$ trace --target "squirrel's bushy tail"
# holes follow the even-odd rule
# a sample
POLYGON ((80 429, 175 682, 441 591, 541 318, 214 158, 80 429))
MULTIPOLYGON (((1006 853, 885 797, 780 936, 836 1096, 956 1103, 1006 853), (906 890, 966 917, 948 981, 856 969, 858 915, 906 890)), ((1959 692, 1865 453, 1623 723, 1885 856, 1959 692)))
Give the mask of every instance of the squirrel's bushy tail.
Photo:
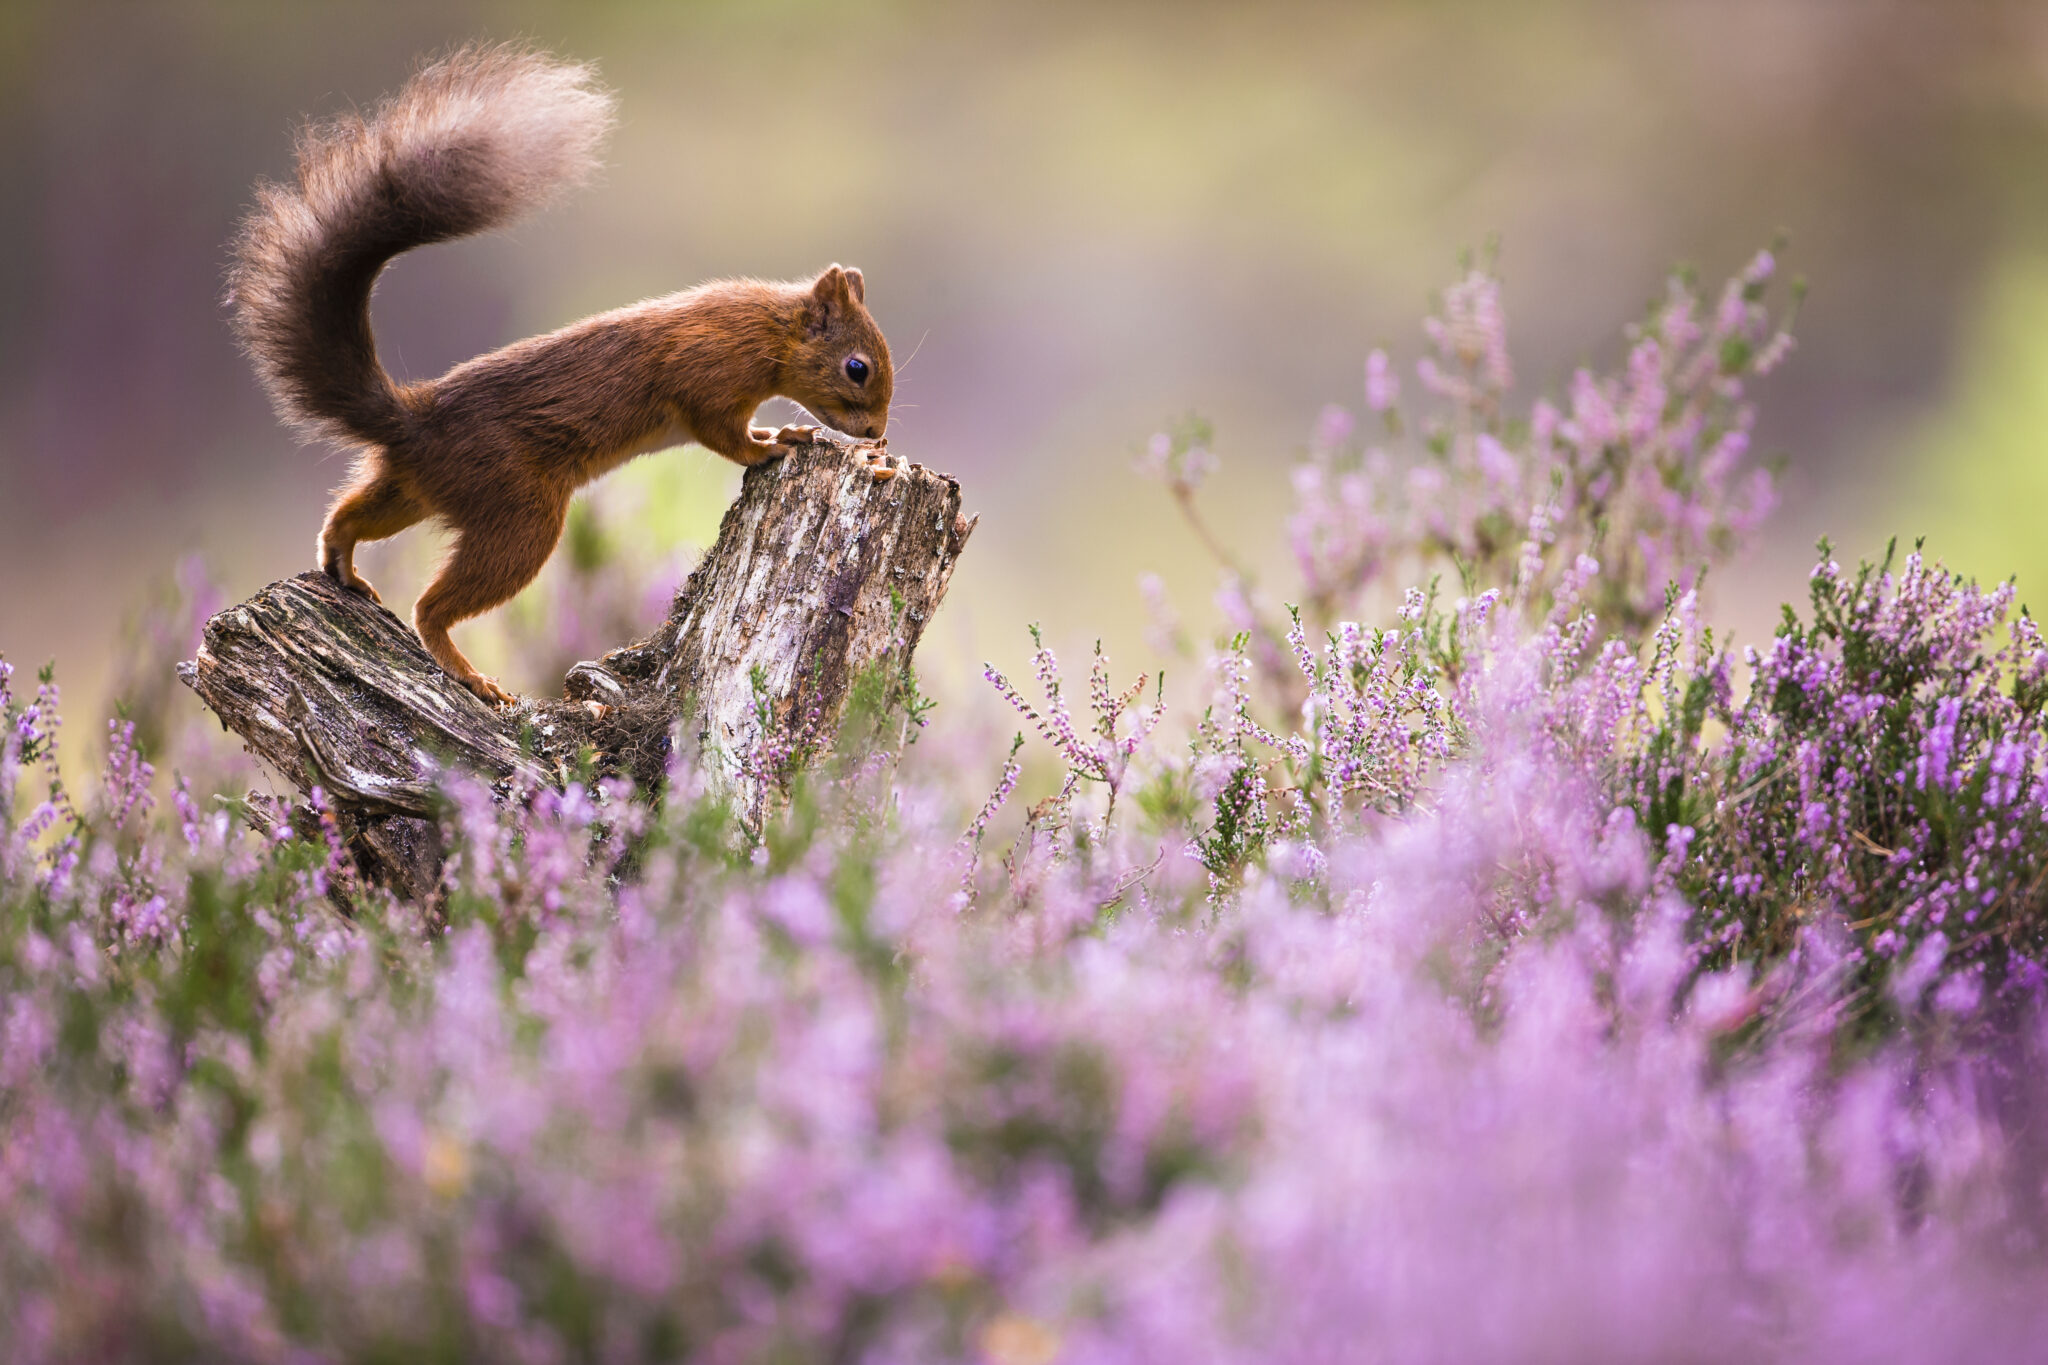
POLYGON ((407 421, 395 387, 377 359, 367 308, 374 280, 391 257, 411 248, 499 227, 589 176, 613 117, 613 100, 595 84, 595 70, 516 47, 468 47, 426 67, 367 118, 351 115, 307 127, 299 137, 297 185, 259 184, 256 204, 237 237, 228 293, 236 332, 283 418, 314 435, 345 442, 391 445, 403 439, 407 421))

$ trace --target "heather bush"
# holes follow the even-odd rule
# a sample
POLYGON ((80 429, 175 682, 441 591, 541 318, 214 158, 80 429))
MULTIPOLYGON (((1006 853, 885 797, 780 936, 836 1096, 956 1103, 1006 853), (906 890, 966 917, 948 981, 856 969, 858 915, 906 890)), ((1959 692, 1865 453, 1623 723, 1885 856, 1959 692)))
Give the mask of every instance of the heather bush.
POLYGON ((1636 813, 1665 837, 1672 883, 1698 907, 1698 935, 1718 962, 1776 957, 1818 911, 1839 913, 1857 938, 1856 987, 1865 994, 1889 980, 1891 999, 1872 998, 1872 1006, 1909 1005, 1935 987, 1943 1004, 1968 1009, 1988 986, 2028 1002, 2037 995, 2048 954, 2048 846, 2041 765, 2048 654, 2032 617, 2013 613, 2013 584, 1982 591, 1913 553, 1846 575, 1824 546, 1812 579, 1809 618, 1790 612, 1768 650, 1745 650, 1749 686, 1739 701, 1731 697, 1727 659, 1698 650, 1662 669, 1660 714, 1616 774, 1636 813))
MULTIPOLYGON (((1708 304, 1681 280, 1630 336, 1619 375, 1575 377, 1567 406, 1516 418, 1498 282, 1476 271, 1446 294, 1416 376, 1430 410, 1401 416, 1391 361, 1369 361, 1365 402, 1382 435, 1327 413, 1295 480, 1299 591, 1271 592, 1228 564, 1205 706, 1185 713, 1098 651, 1077 685, 1041 640, 1023 682, 990 670, 987 697, 1024 722, 1007 754, 891 673, 875 680, 834 745, 804 716, 746 758, 773 798, 742 811, 678 750, 658 802, 615 781, 499 799, 457 778, 444 788, 445 877, 427 905, 363 885, 326 802, 242 796, 244 772, 115 720, 96 783, 67 785, 55 681, 0 687, 0 1313, 17 1359, 1178 1361, 2025 1358, 2048 1326, 2042 1023, 2043 645, 2007 587, 1980 591, 1913 556, 1848 574, 1823 554, 1808 609, 1737 661, 1703 623, 1699 575, 1752 529, 1770 494, 1746 456, 1752 384, 1790 345, 1764 305, 1765 257, 1708 304)), ((1149 456, 1205 536, 1196 490, 1214 440, 1188 425, 1149 456)))
MULTIPOLYGON (((1790 307, 1774 318, 1767 301, 1776 261, 1764 251, 1709 302, 1688 275, 1674 276, 1643 322, 1628 329, 1625 363, 1611 376, 1576 370, 1563 408, 1539 398, 1523 416, 1508 410, 1513 382, 1500 280, 1478 267, 1444 292, 1438 312, 1423 324, 1431 347, 1415 366, 1425 410, 1403 416, 1400 383, 1384 350, 1371 353, 1365 367, 1365 422, 1340 404, 1327 406, 1292 477, 1294 506, 1285 529, 1300 583, 1287 595, 1314 635, 1391 610, 1406 591, 1448 574, 1466 594, 1500 590, 1537 620, 1563 590, 1581 596, 1607 633, 1636 642, 1661 616, 1667 587, 1692 588, 1710 563, 1740 546, 1775 504, 1771 472, 1747 458, 1756 415, 1751 389, 1791 354, 1790 307)), ((1139 467, 1161 480, 1226 573, 1217 600, 1283 699, 1299 700, 1276 610, 1197 510, 1197 491, 1216 462, 1210 425, 1194 417, 1154 436, 1139 467)))

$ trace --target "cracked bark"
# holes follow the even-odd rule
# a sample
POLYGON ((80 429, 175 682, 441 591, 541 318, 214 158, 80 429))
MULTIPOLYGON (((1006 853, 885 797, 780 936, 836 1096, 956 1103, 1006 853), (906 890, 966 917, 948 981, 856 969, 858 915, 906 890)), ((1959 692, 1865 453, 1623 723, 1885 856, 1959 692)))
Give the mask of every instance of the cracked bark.
POLYGON ((758 814, 765 796, 742 771, 744 758, 762 738, 762 701, 776 723, 834 734, 854 681, 870 667, 904 668, 941 600, 974 522, 963 515, 957 481, 914 464, 891 480, 876 481, 851 442, 825 434, 807 449, 749 471, 714 543, 651 636, 570 669, 561 700, 522 698, 518 706, 495 711, 446 676, 399 617, 314 571, 275 583, 208 620, 197 658, 179 666, 179 675, 250 749, 305 792, 319 785, 342 818, 356 862, 366 875, 410 899, 430 895, 440 876, 436 779, 450 768, 470 772, 510 800, 546 785, 560 788, 586 760, 602 773, 630 774, 646 791, 659 788, 673 736, 679 736, 743 810, 758 814))

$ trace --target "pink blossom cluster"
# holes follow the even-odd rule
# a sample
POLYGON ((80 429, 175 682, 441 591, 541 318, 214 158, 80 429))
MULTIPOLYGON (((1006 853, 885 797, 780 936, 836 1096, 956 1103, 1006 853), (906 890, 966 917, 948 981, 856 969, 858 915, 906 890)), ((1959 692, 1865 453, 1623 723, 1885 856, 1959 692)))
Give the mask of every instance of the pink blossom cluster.
MULTIPOLYGON (((1374 350, 1365 367, 1365 407, 1378 421, 1361 424, 1344 406, 1326 407, 1292 476, 1294 505, 1286 527, 1300 586, 1286 594, 1318 632, 1392 608, 1407 588, 1436 576, 1500 586, 1534 614, 1548 610, 1563 574, 1584 555, 1607 567, 1590 589, 1606 628, 1639 633, 1659 618, 1666 585, 1693 586, 1702 567, 1743 545, 1775 504, 1773 476, 1751 457, 1755 386, 1791 352, 1790 307, 1775 315, 1767 301, 1778 268, 1770 252, 1761 252, 1710 301, 1687 276, 1673 277, 1644 322, 1629 329, 1624 357, 1613 373, 1575 370, 1562 403, 1539 397, 1521 414, 1511 411, 1515 383, 1501 281, 1488 267, 1475 268, 1443 292, 1440 309, 1423 324, 1430 348, 1414 365, 1424 404, 1404 416, 1398 376, 1385 350, 1374 350)), ((1162 479, 1226 575, 1217 601, 1232 629, 1251 632, 1262 669, 1281 682, 1280 625, 1268 595, 1201 519, 1185 466, 1214 467, 1213 431, 1191 418, 1156 438, 1142 468, 1162 479)))

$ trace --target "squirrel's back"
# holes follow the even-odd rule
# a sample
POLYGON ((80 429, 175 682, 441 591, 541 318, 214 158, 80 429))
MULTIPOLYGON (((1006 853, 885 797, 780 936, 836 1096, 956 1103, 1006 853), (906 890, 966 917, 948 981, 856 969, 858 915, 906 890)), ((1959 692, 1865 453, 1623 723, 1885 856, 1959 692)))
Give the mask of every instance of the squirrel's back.
POLYGON ((370 292, 385 263, 404 250, 501 226, 589 176, 613 117, 613 99, 596 86, 593 69, 510 46, 468 47, 426 67, 367 118, 352 115, 308 127, 299 135, 297 185, 259 184, 257 203, 237 238, 228 296, 236 332, 282 416, 311 434, 349 443, 399 444, 406 434, 406 412, 395 386, 377 359, 368 313, 370 292))

